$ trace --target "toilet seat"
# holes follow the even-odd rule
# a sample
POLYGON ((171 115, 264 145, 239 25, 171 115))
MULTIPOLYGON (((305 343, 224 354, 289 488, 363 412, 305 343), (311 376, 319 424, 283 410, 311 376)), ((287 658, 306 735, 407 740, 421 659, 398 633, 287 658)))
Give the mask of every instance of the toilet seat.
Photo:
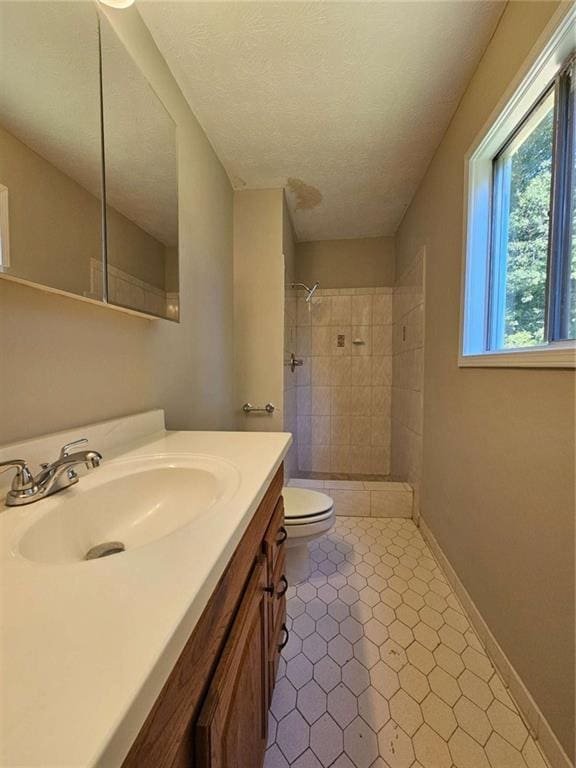
POLYGON ((333 514, 333 501, 330 497, 323 493, 304 488, 292 487, 286 487, 282 490, 285 503, 285 524, 289 526, 306 525, 313 523, 317 523, 329 519, 333 514))

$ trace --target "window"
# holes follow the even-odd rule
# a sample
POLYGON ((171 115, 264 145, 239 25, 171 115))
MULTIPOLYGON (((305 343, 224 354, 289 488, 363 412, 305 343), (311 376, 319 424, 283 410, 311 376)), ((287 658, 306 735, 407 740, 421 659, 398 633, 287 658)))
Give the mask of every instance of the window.
POLYGON ((576 138, 576 55, 573 49, 576 30, 576 14, 573 8, 562 19, 544 49, 467 158, 468 185, 467 212, 467 230, 461 365, 532 365, 573 366, 576 359, 576 164, 575 156, 576 138))

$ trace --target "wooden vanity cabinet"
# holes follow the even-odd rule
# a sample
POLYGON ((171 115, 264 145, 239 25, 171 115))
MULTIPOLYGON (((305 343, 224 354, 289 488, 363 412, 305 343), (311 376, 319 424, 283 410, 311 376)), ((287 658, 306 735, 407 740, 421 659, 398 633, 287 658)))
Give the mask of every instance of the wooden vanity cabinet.
POLYGON ((218 665, 195 728, 195 752, 198 766, 210 766, 214 768, 225 768, 233 766, 259 766, 266 746, 269 685, 268 679, 269 667, 267 655, 269 641, 268 632, 268 604, 266 572, 266 563, 263 557, 254 568, 230 636, 218 665))
POLYGON ((285 546, 284 511, 282 498, 283 472, 281 467, 275 476, 157 700, 121 768, 262 768, 267 737, 267 714, 273 691, 280 652, 288 637, 285 621, 286 613, 285 546))

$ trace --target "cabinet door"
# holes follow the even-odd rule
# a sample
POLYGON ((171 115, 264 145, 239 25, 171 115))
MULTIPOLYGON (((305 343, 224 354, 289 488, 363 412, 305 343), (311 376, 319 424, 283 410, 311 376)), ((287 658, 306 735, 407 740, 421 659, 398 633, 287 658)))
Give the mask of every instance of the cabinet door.
POLYGON ((263 763, 267 732, 268 679, 269 670, 268 657, 268 621, 267 564, 265 558, 260 558, 254 568, 223 653, 216 670, 197 723, 195 736, 197 768, 260 768, 263 763))

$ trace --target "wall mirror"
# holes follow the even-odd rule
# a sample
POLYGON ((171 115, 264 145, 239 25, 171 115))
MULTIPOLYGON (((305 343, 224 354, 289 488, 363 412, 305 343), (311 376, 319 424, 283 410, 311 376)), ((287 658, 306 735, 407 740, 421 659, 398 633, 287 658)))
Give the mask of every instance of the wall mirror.
POLYGON ((90 2, 63 2, 0 2, 0 187, 3 199, 2 254, 2 271, 10 276, 77 295, 102 300, 104 291, 102 280, 94 282, 89 265, 102 259, 102 186, 98 22, 96 10, 90 2))
POLYGON ((175 124, 106 19, 101 18, 102 84, 106 204, 107 281, 109 302, 171 319, 178 319, 178 198, 175 124))
POLYGON ((99 16, 94 4, 82 0, 58 1, 6 0, 0 3, 0 275, 169 320, 179 320, 178 269, 178 211, 176 125, 106 19, 99 16))

